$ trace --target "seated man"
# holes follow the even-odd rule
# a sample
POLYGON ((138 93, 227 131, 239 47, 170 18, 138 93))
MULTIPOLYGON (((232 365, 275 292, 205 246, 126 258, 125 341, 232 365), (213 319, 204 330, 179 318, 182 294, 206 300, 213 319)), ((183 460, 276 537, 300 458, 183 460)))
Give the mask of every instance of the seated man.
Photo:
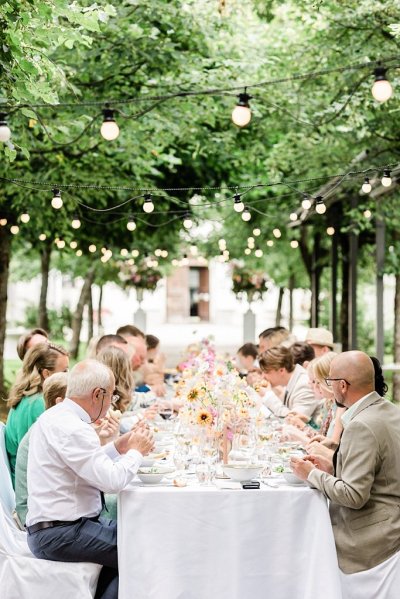
POLYGON ((276 397, 273 397, 267 392, 264 397, 264 401, 269 409, 276 415, 281 416, 285 416, 290 412, 294 412, 305 415, 310 421, 314 413, 318 412, 320 404, 320 400, 316 398, 310 387, 307 372, 303 367, 298 364, 294 364, 293 357, 289 348, 280 346, 272 348, 261 354, 259 361, 261 370, 264 374, 265 379, 270 383, 272 388, 281 385, 285 387, 283 402, 276 397))
MULTIPOLYGON (((291 458, 291 466, 297 477, 308 481, 329 499, 329 507, 340 567, 343 597, 357 597, 395 599, 399 595, 400 549, 400 409, 379 395, 375 390, 377 381, 372 360, 365 353, 358 351, 347 351, 332 359, 327 383, 331 386, 336 404, 348 409, 342 416, 343 432, 338 449, 331 462, 320 456, 310 455, 303 459, 295 457, 291 458)), ((380 392, 385 391, 385 387, 380 384, 380 392)))
POLYGON ((310 328, 307 333, 305 340, 305 342, 313 348, 315 355, 315 357, 319 357, 328 352, 333 351, 334 346, 332 333, 328 330, 324 328, 320 327, 321 328, 310 328))
POLYGON ((239 370, 245 374, 250 372, 255 369, 259 369, 258 358, 258 350, 256 345, 252 343, 246 343, 240 347, 237 352, 237 361, 239 370))
POLYGON ((76 364, 69 374, 66 399, 42 414, 31 434, 28 465, 28 511, 27 518, 28 544, 33 554, 42 559, 73 562, 88 561, 104 565, 99 580, 96 599, 118 599, 118 567, 116 522, 105 520, 99 516, 103 503, 103 493, 118 493, 132 481, 141 463, 143 455, 147 455, 153 448, 153 441, 150 432, 144 428, 121 436, 117 440, 102 447, 95 431, 90 425, 105 416, 111 405, 115 386, 114 376, 108 367, 95 360, 85 360, 76 364))

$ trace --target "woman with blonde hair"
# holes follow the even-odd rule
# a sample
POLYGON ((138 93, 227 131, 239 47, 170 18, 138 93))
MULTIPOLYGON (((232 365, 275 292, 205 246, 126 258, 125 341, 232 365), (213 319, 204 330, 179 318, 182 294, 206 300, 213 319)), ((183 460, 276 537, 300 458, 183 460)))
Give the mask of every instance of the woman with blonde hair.
POLYGON ((115 380, 115 392, 119 397, 116 406, 122 413, 125 412, 131 403, 133 398, 133 393, 135 385, 133 373, 130 360, 126 352, 115 346, 107 346, 97 354, 96 359, 110 368, 114 374, 115 380))
POLYGON ((26 354, 24 358, 21 371, 15 383, 11 389, 7 404, 10 409, 6 423, 5 434, 6 448, 10 464, 12 479, 14 485, 15 466, 16 456, 19 444, 26 433, 32 425, 45 410, 43 395, 43 384, 45 379, 55 372, 68 372, 69 360, 69 354, 63 347, 50 343, 42 343, 33 346, 26 354))

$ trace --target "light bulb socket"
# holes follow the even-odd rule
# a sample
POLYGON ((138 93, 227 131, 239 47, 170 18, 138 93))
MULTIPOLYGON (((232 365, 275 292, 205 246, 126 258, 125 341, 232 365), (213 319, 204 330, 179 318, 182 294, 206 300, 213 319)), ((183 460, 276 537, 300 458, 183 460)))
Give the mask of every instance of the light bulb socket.
POLYGON ((59 197, 59 198, 61 197, 61 193, 59 189, 55 188, 54 188, 52 192, 53 193, 53 197, 59 197))
POLYGON ((244 93, 240 93, 238 96, 237 106, 245 107, 249 108, 249 101, 252 97, 251 95, 247 94, 246 90, 244 93))
POLYGON ((375 82, 380 81, 386 81, 387 79, 386 75, 387 69, 383 67, 379 66, 374 69, 374 72, 375 82))
POLYGON ((112 109, 108 108, 104 108, 103 111, 103 122, 115 122, 114 116, 114 112, 112 109))
POLYGON ((7 114, 5 113, 0 113, 0 126, 8 126, 7 119, 7 114))
POLYGON ((390 178, 391 178, 391 173, 390 169, 384 169, 383 173, 383 177, 390 178))

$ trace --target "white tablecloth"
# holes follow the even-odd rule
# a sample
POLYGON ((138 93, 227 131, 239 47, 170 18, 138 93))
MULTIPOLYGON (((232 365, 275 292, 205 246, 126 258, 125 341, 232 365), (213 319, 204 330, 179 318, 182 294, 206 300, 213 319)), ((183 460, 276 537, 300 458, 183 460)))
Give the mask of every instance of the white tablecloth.
POLYGON ((226 490, 209 487, 138 487, 121 492, 119 500, 118 533, 120 584, 119 599, 341 599, 339 574, 333 536, 326 501, 319 492, 306 487, 281 487, 277 489, 262 486, 260 490, 226 490))

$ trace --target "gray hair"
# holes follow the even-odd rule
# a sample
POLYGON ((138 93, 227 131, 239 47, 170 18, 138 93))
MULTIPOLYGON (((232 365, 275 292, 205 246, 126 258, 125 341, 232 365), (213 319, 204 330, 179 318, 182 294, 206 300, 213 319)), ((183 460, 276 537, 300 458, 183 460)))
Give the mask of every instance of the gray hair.
POLYGON ((76 364, 68 374, 68 381, 66 393, 66 397, 81 397, 90 394, 96 387, 107 388, 111 385, 113 378, 113 373, 107 366, 94 359, 86 359, 76 364))

